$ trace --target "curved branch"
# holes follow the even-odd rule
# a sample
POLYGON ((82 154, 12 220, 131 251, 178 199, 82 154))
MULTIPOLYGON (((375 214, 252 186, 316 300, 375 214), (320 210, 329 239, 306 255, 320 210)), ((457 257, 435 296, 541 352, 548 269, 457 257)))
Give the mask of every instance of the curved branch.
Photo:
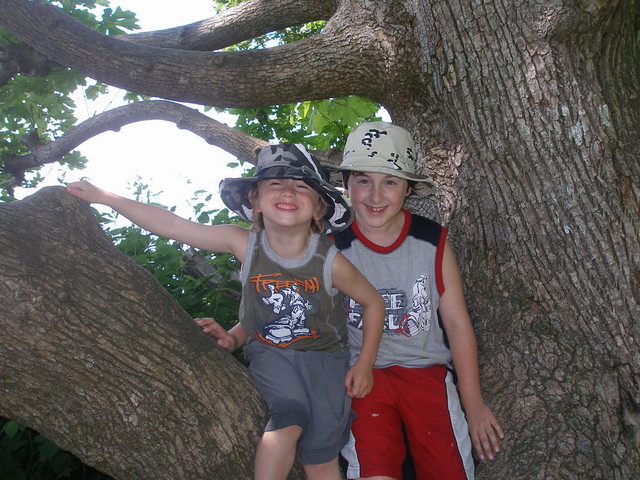
MULTIPOLYGON (((211 51, 221 49, 270 32, 313 21, 329 19, 336 9, 335 0, 317 0, 300 3, 296 0, 281 1, 267 5, 264 0, 257 0, 242 3, 236 7, 224 11, 210 18, 187 25, 155 31, 115 36, 123 41, 160 48, 168 48, 199 51, 211 51)), ((5 84, 17 73, 39 76, 46 76, 55 64, 26 44, 14 44, 1 47, 6 52, 0 60, 0 86, 5 84)))
POLYGON ((355 94, 375 99, 384 93, 378 82, 373 82, 371 78, 384 78, 384 57, 368 38, 366 29, 354 26, 347 36, 342 32, 321 35, 278 47, 256 51, 211 53, 159 48, 135 44, 103 35, 83 26, 56 8, 38 1, 0 0, 0 24, 51 59, 105 83, 146 95, 205 105, 245 108, 343 96, 355 94))
POLYGON ((44 144, 35 144, 26 139, 22 139, 31 149, 31 154, 10 159, 5 162, 5 170, 16 179, 21 179, 26 170, 57 161, 87 140, 105 131, 119 131, 122 126, 145 120, 165 120, 175 123, 178 128, 190 131, 204 139, 208 143, 219 147, 245 161, 255 163, 258 151, 269 143, 255 138, 254 138, 219 122, 193 109, 180 104, 159 100, 155 100, 125 105, 95 116, 74 127, 55 141, 44 144))
MULTIPOLYGON (((87 140, 107 131, 119 131, 123 126, 141 121, 152 120, 163 120, 175 123, 178 128, 189 131, 202 138, 209 144, 220 148, 246 162, 255 164, 259 151, 269 143, 241 132, 211 118, 187 106, 162 100, 151 100, 118 107, 95 116, 79 124, 54 141, 46 143, 39 143, 37 135, 23 137, 22 142, 30 148, 31 153, 23 156, 7 159, 4 165, 4 171, 13 177, 0 186, 10 191, 24 181, 26 171, 57 161, 87 140)), ((341 161, 342 155, 336 148, 324 151, 311 151, 326 166, 336 165, 341 161)), ((335 183, 339 185, 339 179, 336 175, 335 183)))
POLYGON ((136 33, 117 37, 123 40, 148 46, 189 50, 209 51, 221 49, 255 37, 292 26, 319 20, 328 20, 336 10, 336 0, 307 0, 303 2, 296 0, 280 0, 276 2, 269 0, 255 0, 241 3, 236 7, 224 11, 210 18, 187 25, 157 31, 136 33))

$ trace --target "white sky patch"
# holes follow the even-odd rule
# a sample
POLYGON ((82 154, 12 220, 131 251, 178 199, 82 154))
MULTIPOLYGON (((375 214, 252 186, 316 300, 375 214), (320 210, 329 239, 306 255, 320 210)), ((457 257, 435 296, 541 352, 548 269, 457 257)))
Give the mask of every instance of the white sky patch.
MULTIPOLYGON (((223 204, 218 197, 218 185, 222 178, 240 176, 241 168, 232 169, 225 166, 231 162, 235 162, 236 158, 219 148, 209 145, 201 138, 190 132, 178 129, 175 124, 163 121, 143 121, 124 126, 119 132, 105 132, 85 142, 77 148, 88 160, 86 169, 69 171, 56 163, 44 166, 41 171, 46 177, 39 187, 54 185, 86 178, 99 187, 129 197, 133 196, 132 186, 138 178, 149 187, 150 192, 156 194, 153 200, 169 207, 176 206, 176 213, 185 217, 194 216, 189 201, 196 190, 204 190, 213 194, 212 200, 207 204, 209 208, 222 208, 223 204)), ((135 12, 142 30, 154 30, 187 24, 210 17, 214 14, 211 0, 186 0, 180 3, 173 0, 112 0, 111 7, 135 12)), ((87 102, 80 90, 73 95, 77 106, 76 116, 81 121, 95 114, 121 105, 124 91, 110 87, 109 94, 94 102, 87 102)), ((208 112, 206 114, 230 126, 236 122, 232 116, 208 112)), ((33 193, 33 189, 16 189, 16 198, 23 198, 33 193)), ((203 107, 189 105, 203 113, 203 107)))

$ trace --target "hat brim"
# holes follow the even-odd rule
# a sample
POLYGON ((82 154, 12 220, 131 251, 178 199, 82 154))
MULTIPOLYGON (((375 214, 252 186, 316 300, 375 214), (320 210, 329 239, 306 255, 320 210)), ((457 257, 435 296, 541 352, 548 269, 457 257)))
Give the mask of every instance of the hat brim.
MULTIPOLYGON (((304 177, 297 175, 280 176, 272 178, 289 178, 303 180, 322 196, 327 206, 323 219, 326 234, 335 234, 345 229, 352 223, 354 216, 353 211, 343 194, 329 183, 312 178, 304 177)), ((253 208, 247 194, 252 187, 259 181, 270 177, 265 176, 261 178, 252 177, 228 178, 221 180, 219 189, 221 201, 231 210, 251 223, 253 216, 253 208)))

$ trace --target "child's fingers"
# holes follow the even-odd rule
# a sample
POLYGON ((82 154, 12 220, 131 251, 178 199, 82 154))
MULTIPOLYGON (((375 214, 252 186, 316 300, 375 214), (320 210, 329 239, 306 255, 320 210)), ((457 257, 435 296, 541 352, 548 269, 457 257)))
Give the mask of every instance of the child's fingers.
POLYGON ((355 396, 356 392, 353 375, 349 372, 348 372, 345 378, 345 382, 344 383, 347 395, 352 398, 355 396))
POLYGON ((500 448, 499 441, 504 438, 504 433, 500 426, 494 418, 491 427, 489 435, 493 450, 496 453, 500 452, 500 448))
POLYGON ((207 327, 213 325, 218 325, 216 321, 212 318, 195 318, 194 320, 198 326, 203 327, 207 327))
POLYGON ((218 335, 224 330, 214 319, 210 318, 198 318, 194 319, 195 323, 201 328, 204 333, 218 335))
POLYGON ((491 460, 495 458, 494 454, 500 452, 498 436, 503 439, 503 434, 501 430, 497 432, 492 425, 486 430, 481 430, 472 440, 475 449, 478 456, 482 461, 486 459, 491 460))

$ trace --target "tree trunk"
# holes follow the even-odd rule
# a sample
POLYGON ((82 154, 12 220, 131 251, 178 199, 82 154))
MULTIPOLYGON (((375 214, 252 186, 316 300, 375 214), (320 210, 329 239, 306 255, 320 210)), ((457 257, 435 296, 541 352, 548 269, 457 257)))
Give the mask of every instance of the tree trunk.
MULTIPOLYGON (((500 461, 480 466, 478 478, 566 479, 583 478, 631 479, 640 477, 640 372, 639 279, 640 249, 639 180, 638 55, 628 18, 638 19, 638 7, 624 2, 613 2, 599 10, 565 10, 563 19, 493 1, 471 11, 465 2, 431 2, 430 8, 421 9, 425 33, 421 37, 424 68, 445 73, 432 81, 448 131, 428 138, 417 129, 413 130, 427 150, 448 145, 449 169, 440 183, 449 186, 451 197, 444 196, 442 215, 451 228, 466 281, 468 298, 478 334, 485 394, 509 435, 500 461), (519 21, 526 11, 530 22, 519 21), (574 29, 591 23, 583 32, 574 29)), ((409 124, 420 112, 403 110, 402 122, 409 124)))
POLYGON ((62 187, 48 187, 22 201, 0 205, 0 243, 3 254, 0 258, 0 323, 3 333, 0 345, 0 414, 38 430, 62 448, 72 451, 84 462, 118 479, 252 479, 254 451, 265 421, 265 407, 244 366, 203 333, 151 275, 114 247, 101 229, 87 204, 68 195, 62 187))

